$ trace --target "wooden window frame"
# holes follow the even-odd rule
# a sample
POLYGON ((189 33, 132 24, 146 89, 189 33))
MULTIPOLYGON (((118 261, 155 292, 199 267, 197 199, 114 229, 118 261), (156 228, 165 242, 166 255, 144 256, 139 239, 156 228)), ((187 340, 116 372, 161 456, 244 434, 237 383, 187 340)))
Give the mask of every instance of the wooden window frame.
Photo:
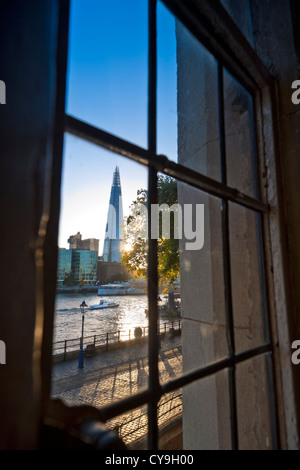
MULTIPOLYGON (((226 321, 229 350, 228 357, 175 378, 163 384, 159 383, 157 331, 158 318, 157 305, 158 283, 157 260, 157 241, 149 239, 148 276, 149 330, 149 384, 147 389, 118 402, 113 403, 93 412, 103 422, 125 412, 143 405, 148 404, 148 446, 150 450, 158 449, 158 438, 157 403, 164 394, 225 369, 229 371, 231 434, 232 449, 238 449, 237 407, 236 398, 235 367, 243 361, 262 355, 266 356, 268 383, 268 396, 271 409, 271 425, 272 449, 281 448, 277 393, 278 371, 275 367, 274 356, 274 327, 268 301, 264 319, 268 330, 264 342, 256 347, 237 353, 234 348, 234 339, 230 273, 230 257, 228 215, 228 202, 234 202, 261 215, 260 245, 262 258, 261 269, 265 277, 266 263, 270 263, 269 256, 263 256, 267 246, 270 242, 268 235, 269 206, 266 193, 262 191, 262 168, 264 163, 260 159, 258 179, 261 197, 250 197, 228 186, 226 180, 226 161, 224 119, 223 71, 225 66, 251 94, 256 107, 255 116, 262 116, 264 106, 274 111, 274 79, 218 0, 184 0, 161 0, 165 5, 199 40, 215 57, 218 63, 219 128, 220 142, 221 171, 222 177, 220 182, 170 160, 165 155, 157 155, 156 142, 157 121, 156 116, 157 55, 156 34, 156 0, 149 0, 148 22, 149 26, 148 83, 148 149, 144 149, 73 117, 65 114, 66 68, 68 51, 69 0, 61 0, 59 8, 59 35, 58 42, 56 123, 53 142, 54 158, 50 215, 45 244, 45 268, 44 291, 45 317, 42 362, 42 408, 44 415, 55 405, 50 399, 52 358, 50 353, 52 346, 56 272, 57 266, 57 241, 60 199, 60 188, 64 132, 69 133, 148 167, 149 204, 157 204, 157 176, 160 172, 221 199, 222 203, 222 228, 224 255, 226 321)), ((263 145, 263 122, 257 118, 259 148, 263 145)), ((266 284, 266 295, 269 300, 269 283, 267 279, 266 284)), ((74 408, 74 417, 77 412, 74 408)))

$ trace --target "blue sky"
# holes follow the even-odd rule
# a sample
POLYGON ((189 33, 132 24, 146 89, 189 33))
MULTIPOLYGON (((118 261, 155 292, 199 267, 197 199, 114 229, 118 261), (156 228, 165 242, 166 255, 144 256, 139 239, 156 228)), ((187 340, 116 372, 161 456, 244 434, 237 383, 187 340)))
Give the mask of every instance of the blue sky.
MULTIPOLYGON (((66 111, 73 116, 147 149, 148 28, 147 11, 147 0, 71 0, 71 4, 66 111)), ((59 247, 68 247, 67 240, 69 236, 80 231, 84 238, 100 238, 99 255, 102 250, 111 183, 115 166, 119 165, 123 195, 124 216, 128 214, 128 207, 135 198, 137 189, 147 187, 147 168, 74 137, 66 135, 65 140, 63 162, 63 175, 61 193, 62 198, 60 220, 59 247)), ((159 1, 157 13, 158 17, 158 111, 157 115, 158 129, 157 153, 164 153, 170 158, 176 160, 177 144, 176 61, 175 23, 173 18, 159 1)))

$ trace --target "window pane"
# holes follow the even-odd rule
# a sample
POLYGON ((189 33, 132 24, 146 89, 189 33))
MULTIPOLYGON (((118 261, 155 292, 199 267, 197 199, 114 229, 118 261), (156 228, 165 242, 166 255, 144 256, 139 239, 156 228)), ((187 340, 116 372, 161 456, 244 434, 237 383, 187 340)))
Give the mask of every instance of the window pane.
POLYGON ((175 19, 161 2, 158 2, 157 7, 157 126, 157 149, 159 154, 165 154, 169 159, 178 162, 177 138, 177 128, 178 124, 177 119, 177 45, 175 27, 175 19))
POLYGON ((52 394, 72 404, 87 404, 100 407, 138 392, 148 384, 148 348, 147 344, 148 330, 146 281, 143 277, 146 268, 147 244, 139 244, 144 250, 139 259, 139 272, 128 272, 128 266, 124 262, 124 256, 134 250, 137 240, 133 237, 129 245, 126 236, 127 218, 132 212, 131 206, 136 199, 140 189, 139 198, 146 194, 147 186, 147 168, 66 133, 64 146, 61 208, 59 230, 59 252, 53 353, 54 359, 52 382, 52 394), (87 305, 83 313, 81 305, 84 299, 87 305), (83 348, 80 347, 83 330, 83 348))
POLYGON ((230 414, 228 373, 226 369, 216 374, 194 382, 184 387, 182 392, 183 404, 183 450, 231 450, 230 414))
POLYGON ((112 419, 106 422, 106 426, 118 434, 126 445, 128 449, 137 450, 142 450, 147 449, 148 418, 147 411, 147 405, 143 406, 127 412, 112 419))
POLYGON ((218 111, 217 64, 213 57, 196 39, 162 4, 158 1, 158 23, 157 40, 158 62, 157 111, 158 135, 157 142, 158 152, 166 155, 170 159, 218 180, 220 179, 218 111))
POLYGON ((69 46, 68 78, 67 89, 67 112, 73 116, 141 146, 146 147, 147 143, 147 101, 148 39, 147 0, 133 0, 126 2, 119 0, 102 1, 94 0, 73 0, 71 4, 69 46))
POLYGON ((261 253, 262 247, 260 244, 260 221, 259 214, 235 204, 229 203, 230 253, 233 309, 235 333, 235 346, 237 352, 256 346, 264 342, 267 338, 266 333, 267 329, 265 324, 266 310, 266 303, 264 287, 263 268, 261 253))
POLYGON ((224 95, 225 117, 225 132, 226 152, 227 174, 227 184, 252 197, 258 197, 257 184, 256 142, 255 138, 253 116, 253 104, 251 96, 240 83, 235 80, 230 74, 224 71, 224 95))
POLYGON ((159 450, 179 450, 183 449, 182 432, 182 389, 178 389, 174 391, 163 395, 158 404, 158 415, 159 437, 159 450))
POLYGON ((159 175, 158 196, 160 213, 158 248, 159 272, 160 280, 158 306, 160 321, 159 366, 161 382, 166 382, 174 377, 227 356, 228 352, 226 334, 224 295, 221 212, 220 200, 190 186, 163 175, 159 175))
POLYGON ((245 36, 252 46, 254 46, 253 33, 251 11, 251 9, 249 0, 240 0, 237 2, 234 0, 220 0, 222 4, 234 21, 245 36))
POLYGON ((237 395, 238 426, 239 448, 242 450, 267 450, 272 448, 272 441, 270 425, 270 415, 267 377, 266 366, 266 360, 265 356, 260 356, 237 365, 236 371, 237 395))

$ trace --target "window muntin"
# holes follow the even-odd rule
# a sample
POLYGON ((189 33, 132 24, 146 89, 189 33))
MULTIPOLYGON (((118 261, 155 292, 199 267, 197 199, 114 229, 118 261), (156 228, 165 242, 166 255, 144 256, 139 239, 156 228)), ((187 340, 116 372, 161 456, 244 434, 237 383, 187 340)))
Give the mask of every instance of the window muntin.
MULTIPOLYGON (((163 166, 163 172, 176 177, 183 182, 189 183, 222 199, 222 230, 224 253, 224 274, 227 333, 229 340, 229 354, 227 358, 179 377, 164 384, 159 387, 155 372, 157 368, 157 354, 158 350, 156 325, 157 321, 156 302, 157 289, 153 288, 149 293, 149 302, 151 306, 150 324, 149 365, 153 372, 149 390, 144 393, 137 394, 132 400, 127 400, 105 408, 102 412, 109 419, 126 410, 130 410, 140 403, 148 403, 149 433, 149 448, 157 448, 158 429, 156 404, 158 395, 163 395, 168 392, 193 383, 198 379, 208 377, 217 372, 229 368, 229 404, 231 420, 231 448, 238 448, 237 404, 236 395, 236 365, 261 354, 272 351, 272 345, 269 340, 251 349, 236 353, 234 347, 234 328, 232 312, 232 300, 230 268, 229 219, 228 201, 232 201, 264 214, 268 208, 263 202, 243 194, 237 192, 226 186, 226 148, 224 116, 223 64, 221 60, 218 61, 219 123, 220 150, 222 181, 220 185, 194 171, 190 172, 163 159, 154 156, 156 144, 156 128, 155 111, 156 107, 155 92, 155 62, 156 54, 155 31, 156 26, 155 17, 155 2, 150 1, 149 42, 150 46, 149 63, 149 88, 148 141, 150 152, 146 152, 99 130, 86 126, 78 121, 67 118, 67 130, 93 141, 99 145, 108 148, 128 157, 150 165, 150 175, 149 182, 153 183, 156 179, 156 171, 163 166)), ((269 402, 272 406, 271 415, 273 442, 273 447, 278 446, 278 431, 276 427, 276 404, 269 388, 269 402)), ((152 256, 151 264, 148 268, 153 280, 156 276, 155 271, 156 243, 150 243, 149 252, 149 260, 152 256)), ((156 188, 153 184, 149 184, 149 201, 156 201, 156 188)), ((268 363, 268 377, 272 379, 272 358, 268 363)), ((181 10, 174 5, 174 9, 181 17, 181 10)))

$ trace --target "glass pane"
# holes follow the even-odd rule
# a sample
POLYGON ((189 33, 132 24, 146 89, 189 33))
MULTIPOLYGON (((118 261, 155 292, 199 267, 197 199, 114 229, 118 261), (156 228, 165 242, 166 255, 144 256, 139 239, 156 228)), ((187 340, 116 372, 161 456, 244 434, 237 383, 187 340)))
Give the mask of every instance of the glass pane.
POLYGON ((237 2, 234 0, 220 0, 222 4, 234 21, 238 27, 245 36, 252 46, 254 46, 253 33, 251 11, 251 9, 249 0, 240 0, 237 2))
POLYGON ((158 194, 157 225, 159 229, 158 247, 159 289, 158 307, 160 327, 159 369, 161 382, 165 382, 184 373, 227 356, 228 351, 227 346, 225 317, 224 294, 221 213, 220 200, 167 176, 160 174, 158 181, 158 194))
POLYGON ((194 382, 184 387, 182 394, 182 400, 183 414, 182 412, 183 446, 183 450, 231 450, 231 444, 230 414, 229 397, 228 373, 226 369, 216 374, 194 382))
MULTIPOLYGON (((141 262, 139 272, 129 272, 123 257, 135 248, 135 240, 128 246, 126 236, 127 218, 131 213, 131 206, 136 199, 138 190, 147 188, 147 168, 66 133, 64 146, 61 208, 59 228, 59 249, 55 322, 54 328, 52 394, 71 404, 87 404, 100 407, 133 394, 148 386, 147 340, 148 330, 146 283, 141 262), (83 300, 88 305, 83 308, 83 300)), ((146 262, 147 247, 144 243, 144 269, 148 268, 146 262)))
POLYGON ((158 404, 158 410, 159 444, 159 450, 183 450, 182 433, 182 390, 179 389, 163 395, 158 404))
POLYGON ((157 143, 158 153, 164 154, 170 159, 218 180, 220 179, 219 145, 218 112, 217 63, 213 57, 183 25, 164 7, 162 3, 158 1, 157 20, 157 52, 158 56, 157 71, 158 82, 157 91, 157 143))
POLYGON ((265 356, 260 356, 237 365, 236 371, 237 395, 238 429, 239 449, 244 450, 267 450, 272 448, 272 441, 270 425, 270 416, 266 362, 265 356))
POLYGON ((235 334, 235 346, 237 352, 256 346, 264 342, 267 338, 266 333, 267 329, 264 323, 266 314, 266 301, 264 291, 264 284, 262 258, 259 232, 260 228, 260 215, 239 205, 229 203, 230 251, 233 310, 235 334))
POLYGON ((143 406, 127 412, 112 419, 107 421, 106 424, 107 427, 118 434, 126 445, 127 449, 134 450, 143 450, 147 449, 148 418, 147 411, 147 405, 143 406))
POLYGON ((256 143, 254 130, 253 111, 253 104, 251 96, 240 83, 235 80, 230 74, 224 71, 224 91, 225 125, 226 158, 227 166, 227 184, 252 197, 258 197, 257 183, 256 152, 256 143))
POLYGON ((141 146, 146 147, 147 143, 147 103, 148 37, 147 0, 133 0, 126 2, 119 0, 102 1, 94 0, 71 0, 68 73, 67 92, 67 112, 73 116, 141 146))

